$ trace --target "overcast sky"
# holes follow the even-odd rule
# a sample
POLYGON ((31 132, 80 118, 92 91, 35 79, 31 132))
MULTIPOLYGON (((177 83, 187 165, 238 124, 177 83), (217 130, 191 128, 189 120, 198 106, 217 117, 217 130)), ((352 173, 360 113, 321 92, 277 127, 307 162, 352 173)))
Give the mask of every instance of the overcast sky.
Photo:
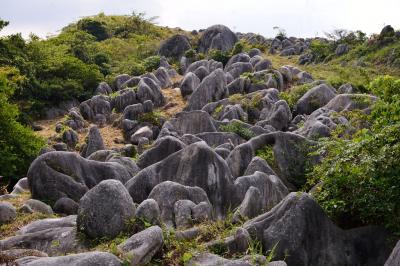
POLYGON ((150 16, 158 16, 157 24, 173 27, 179 27, 188 30, 205 28, 214 24, 225 24, 234 31, 258 33, 268 37, 276 35, 273 26, 278 26, 285 29, 289 36, 311 37, 340 28, 355 30, 359 29, 368 33, 378 33, 384 25, 390 24, 396 29, 400 29, 400 0, 272 0, 117 0, 0 0, 0 19, 10 21, 10 25, 2 31, 0 35, 22 32, 25 37, 31 32, 43 37, 57 33, 64 26, 83 17, 103 12, 107 14, 130 14, 134 11, 139 12, 144 12, 150 16))

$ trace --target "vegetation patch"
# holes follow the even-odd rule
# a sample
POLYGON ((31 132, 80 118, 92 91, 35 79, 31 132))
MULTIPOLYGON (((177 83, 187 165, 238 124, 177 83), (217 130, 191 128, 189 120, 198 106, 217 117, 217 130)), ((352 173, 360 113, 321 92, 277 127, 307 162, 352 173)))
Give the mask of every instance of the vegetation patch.
POLYGON ((234 121, 222 126, 221 124, 220 129, 220 130, 226 132, 230 132, 235 133, 241 137, 246 140, 248 140, 254 137, 255 135, 250 129, 246 128, 246 126, 242 123, 238 121, 234 121))

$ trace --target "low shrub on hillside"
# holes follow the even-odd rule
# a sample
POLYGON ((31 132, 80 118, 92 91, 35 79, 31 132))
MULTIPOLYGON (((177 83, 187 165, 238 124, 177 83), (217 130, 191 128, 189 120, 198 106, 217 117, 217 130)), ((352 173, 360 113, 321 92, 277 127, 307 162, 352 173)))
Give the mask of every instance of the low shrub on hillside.
POLYGON ((316 165, 309 177, 310 185, 321 184, 315 195, 316 199, 330 216, 341 225, 347 227, 366 224, 384 225, 395 233, 400 235, 400 165, 397 160, 400 156, 400 81, 390 77, 379 77, 370 84, 370 90, 381 98, 375 105, 369 118, 371 124, 370 128, 361 130, 349 138, 340 138, 338 134, 330 139, 322 140, 319 152, 325 155, 321 163, 316 165))

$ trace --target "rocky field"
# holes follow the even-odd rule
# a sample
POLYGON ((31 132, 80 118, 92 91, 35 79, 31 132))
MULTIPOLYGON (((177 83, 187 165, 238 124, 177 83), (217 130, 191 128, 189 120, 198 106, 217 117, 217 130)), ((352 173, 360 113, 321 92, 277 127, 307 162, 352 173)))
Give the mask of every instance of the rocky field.
MULTIPOLYGON (((400 265, 400 244, 396 244, 396 235, 382 226, 356 224, 333 221, 314 196, 324 184, 309 182, 311 168, 319 164, 325 155, 319 148, 320 141, 332 136, 340 128, 345 134, 369 128, 368 123, 354 123, 354 117, 348 114, 368 115, 380 97, 346 84, 336 87, 295 65, 277 65, 265 51, 255 48, 230 54, 225 63, 186 52, 193 48, 186 35, 176 35, 164 41, 159 50, 161 60, 157 70, 138 76, 119 74, 110 82, 101 82, 90 99, 69 105, 66 115, 35 123, 37 134, 47 138, 47 144, 30 166, 25 178, 18 180, 11 193, 0 196, 0 265, 90 265, 266 265, 270 266, 299 265, 400 265)), ((306 52, 310 45, 308 40, 293 38, 267 40, 252 34, 235 34, 225 26, 215 25, 199 33, 196 51, 203 54, 213 51, 231 51, 240 38, 254 44, 270 45, 269 53, 284 56, 300 56, 301 65, 312 61, 306 52)), ((345 46, 336 49, 338 55, 348 52, 345 46)), ((59 108, 48 111, 59 114, 59 108)))

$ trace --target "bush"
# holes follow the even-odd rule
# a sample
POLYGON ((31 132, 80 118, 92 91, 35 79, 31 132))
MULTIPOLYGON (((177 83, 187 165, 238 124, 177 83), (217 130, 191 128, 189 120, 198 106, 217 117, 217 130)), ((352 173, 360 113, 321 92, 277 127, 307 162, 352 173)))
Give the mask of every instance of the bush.
POLYGON ((400 235, 400 165, 398 161, 400 154, 400 81, 390 77, 380 77, 371 83, 370 90, 382 97, 374 106, 371 114, 368 118, 371 124, 370 128, 361 130, 348 139, 340 138, 338 134, 322 142, 319 152, 325 155, 321 163, 315 166, 309 177, 309 181, 311 185, 322 183, 315 195, 316 199, 330 216, 341 225, 348 227, 371 224, 384 225, 396 234, 400 235))
POLYGON ((237 42, 234 46, 232 50, 232 56, 243 52, 245 44, 244 46, 244 43, 242 41, 238 41, 240 42, 237 42))
POLYGON ((318 40, 313 40, 311 41, 310 50, 312 55, 316 62, 321 62, 330 55, 334 52, 334 51, 330 43, 326 41, 318 40))
POLYGON ((216 61, 220 62, 225 66, 226 64, 229 60, 231 56, 230 52, 218 50, 216 50, 213 49, 208 52, 209 59, 210 58, 216 61))
POLYGON ((312 85, 310 84, 305 84, 301 85, 295 86, 290 89, 290 91, 285 91, 280 93, 280 98, 281 98, 286 101, 291 109, 293 109, 293 108, 297 102, 306 92, 312 88, 312 85))
POLYGON ((37 156, 40 149, 44 144, 44 141, 34 135, 31 129, 22 125, 16 120, 19 114, 17 106, 9 103, 9 99, 12 95, 14 91, 14 86, 2 73, 0 76, 0 175, 6 177, 6 180, 12 178, 20 178, 25 175, 32 160, 37 156))
POLYGON ((233 121, 225 125, 221 125, 219 129, 225 132, 230 132, 235 133, 241 137, 246 140, 248 140, 254 137, 255 136, 253 132, 249 129, 245 127, 242 123, 237 121, 233 121))
POLYGON ((143 63, 143 65, 144 67, 147 72, 151 72, 157 69, 160 65, 160 60, 161 60, 160 56, 153 56, 146 58, 143 63))
POLYGON ((85 31, 94 36, 95 36, 98 41, 101 41, 106 39, 109 38, 109 34, 105 25, 105 24, 90 18, 85 18, 81 20, 77 23, 78 29, 85 31))

